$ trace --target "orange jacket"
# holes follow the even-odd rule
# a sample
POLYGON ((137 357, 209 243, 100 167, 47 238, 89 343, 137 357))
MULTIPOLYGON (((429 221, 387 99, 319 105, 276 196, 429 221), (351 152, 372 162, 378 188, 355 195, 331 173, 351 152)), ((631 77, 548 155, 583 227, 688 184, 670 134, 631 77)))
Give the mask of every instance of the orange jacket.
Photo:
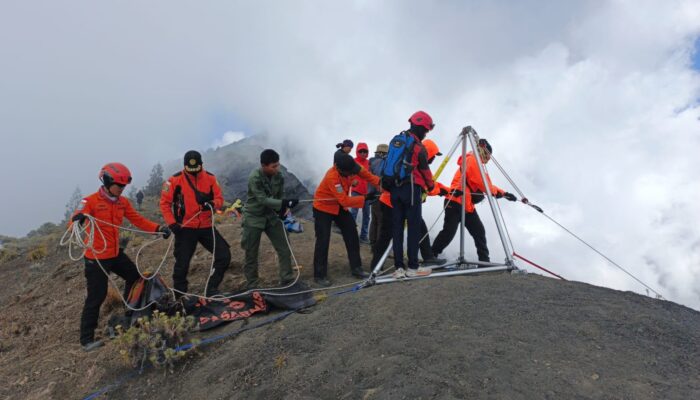
POLYGON ((193 186, 200 192, 207 197, 207 200, 213 203, 215 210, 223 206, 223 196, 219 185, 214 175, 202 169, 199 173, 193 174, 183 171, 178 172, 169 178, 163 185, 160 203, 160 208, 165 221, 169 225, 177 223, 186 228, 208 228, 212 226, 212 214, 208 208, 202 211, 198 216, 193 218, 202 208, 194 191, 193 186))
MULTIPOLYGON (((438 182, 434 182, 435 184, 433 190, 427 193, 428 196, 434 196, 439 195, 441 187, 449 192, 450 188, 438 182)), ((384 204, 388 206, 393 208, 391 201, 390 192, 384 191, 380 196, 379 201, 384 204)))
MULTIPOLYGON (((470 193, 476 193, 480 192, 485 193, 486 190, 482 180, 477 161, 472 152, 467 153, 466 164, 467 175, 466 183, 467 184, 465 196, 459 196, 461 197, 454 196, 451 200, 457 203, 462 204, 463 197, 467 199, 464 206, 466 212, 470 213, 474 212, 474 205, 472 201, 470 193)), ((459 167, 453 178, 450 188, 453 189, 461 190, 461 186, 462 174, 461 170, 462 162, 462 158, 460 155, 458 162, 459 167)), ((489 176, 487 173, 486 177, 491 191, 494 196, 504 194, 505 191, 492 184, 489 176)))
MULTIPOLYGON (((314 195, 313 207, 318 210, 324 212, 334 215, 338 215, 341 207, 345 209, 352 208, 363 208, 365 199, 361 196, 350 197, 349 192, 354 176, 348 177, 343 177, 334 165, 327 172, 317 188, 314 195)), ((368 172, 365 168, 361 168, 357 176, 365 180, 378 188, 380 184, 380 178, 368 172)))
MULTIPOLYGON (((79 204, 73 215, 80 213, 90 215, 97 219, 96 223, 99 229, 94 234, 93 249, 86 249, 85 257, 91 259, 108 259, 117 257, 119 250, 119 231, 117 227, 121 225, 125 216, 133 225, 142 230, 155 233, 160 225, 147 219, 134 210, 129 201, 124 197, 110 198, 103 187, 100 190, 84 198, 79 204), (115 226, 108 225, 100 221, 106 222, 115 226)), ((89 228, 87 234, 91 233, 89 228)))

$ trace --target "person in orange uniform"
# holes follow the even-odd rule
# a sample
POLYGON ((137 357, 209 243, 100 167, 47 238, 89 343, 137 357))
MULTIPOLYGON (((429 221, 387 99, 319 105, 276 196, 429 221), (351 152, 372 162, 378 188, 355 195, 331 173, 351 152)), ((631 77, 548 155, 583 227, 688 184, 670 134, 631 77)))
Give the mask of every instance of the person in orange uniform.
MULTIPOLYGON (((438 234, 432 246, 433 253, 436 257, 448 246, 454 237, 461 222, 461 210, 463 210, 465 218, 465 226, 474 241, 479 261, 490 262, 489 251, 487 246, 485 228, 476 211, 475 204, 484 199, 485 188, 476 159, 472 151, 466 155, 466 188, 470 193, 465 194, 461 193, 462 177, 462 156, 458 161, 459 168, 456 172, 451 184, 451 190, 454 195, 446 200, 444 222, 442 230, 438 234)), ((491 159, 492 148, 486 139, 479 139, 478 146, 481 161, 484 165, 491 159)), ((490 178, 487 173, 486 177, 492 194, 497 198, 505 198, 510 201, 517 201, 516 196, 492 184, 490 178)))
MULTIPOLYGON (((381 220, 379 224, 380 229, 375 243, 372 248, 373 254, 373 258, 370 267, 374 269, 386 250, 392 237, 392 205, 389 191, 385 191, 381 195, 379 199, 381 210, 379 213, 381 220)), ((423 262, 424 266, 445 264, 446 260, 434 257, 430 243, 427 226, 423 218, 421 224, 419 249, 423 262)), ((428 164, 432 164, 436 156, 442 155, 436 143, 429 139, 425 139, 422 143, 426 150, 428 159, 428 164)), ((430 196, 443 196, 449 193, 449 188, 435 180, 435 185, 432 191, 426 194, 430 196)))
MULTIPOLYGON (((362 218, 359 239, 361 243, 369 244, 368 233, 370 218, 370 205, 367 201, 362 208, 362 218)), ((367 144, 363 142, 359 142, 357 147, 355 161, 359 165, 366 170, 370 172, 369 153, 369 149, 367 144)), ((368 194, 368 182, 359 177, 355 177, 357 184, 352 189, 351 196, 364 196, 368 194)), ((360 210, 359 208, 351 208, 350 210, 353 220, 357 222, 357 216, 360 210)))
POLYGON ((164 219, 175 236, 174 254, 175 262, 173 273, 173 286, 178 296, 188 291, 187 276, 191 259, 198 243, 210 252, 214 252, 214 270, 205 289, 205 296, 220 294, 218 288, 230 263, 231 257, 229 245, 217 230, 212 228, 212 211, 223 207, 223 198, 221 189, 214 175, 203 168, 203 161, 199 152, 192 150, 185 153, 183 170, 174 174, 164 183, 161 195, 160 208, 164 219))
MULTIPOLYGON (((359 240, 355 223, 348 210, 350 208, 362 208, 367 197, 349 197, 352 176, 356 175, 378 188, 380 184, 380 178, 372 174, 357 164, 352 157, 346 154, 336 154, 334 166, 329 169, 317 188, 314 195, 313 210, 316 240, 314 254, 314 278, 316 283, 324 287, 332 286, 327 274, 331 227, 333 221, 340 229, 346 248, 352 276, 360 278, 365 278, 369 275, 362 270, 359 245, 359 240)), ((373 198, 377 197, 374 193, 373 198)))
POLYGON ((125 280, 124 298, 127 298, 132 286, 140 276, 135 265, 119 246, 119 227, 125 217, 138 228, 144 231, 163 234, 166 239, 171 233, 167 226, 162 227, 140 215, 133 207, 126 197, 122 197, 125 186, 132 181, 131 174, 127 167, 120 163, 108 163, 100 170, 99 177, 103 184, 98 191, 81 200, 71 219, 71 224, 84 222, 88 215, 94 218, 95 225, 88 226, 86 234, 93 237, 93 246, 85 250, 84 259, 85 266, 84 273, 87 283, 87 294, 81 315, 80 332, 80 342, 85 351, 90 351, 103 345, 102 341, 94 339, 94 333, 98 323, 100 307, 106 298, 108 287, 108 273, 114 273, 125 280))

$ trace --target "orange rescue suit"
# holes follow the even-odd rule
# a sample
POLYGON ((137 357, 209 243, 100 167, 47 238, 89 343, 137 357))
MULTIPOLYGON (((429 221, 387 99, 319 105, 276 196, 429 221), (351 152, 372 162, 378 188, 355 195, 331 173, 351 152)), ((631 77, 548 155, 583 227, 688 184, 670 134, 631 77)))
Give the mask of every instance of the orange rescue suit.
MULTIPOLYGON (((462 198, 467 197, 464 206, 466 212, 471 213, 475 210, 470 193, 473 192, 486 192, 479 169, 476 158, 474 156, 472 151, 467 154, 466 163, 467 176, 466 183, 466 196, 454 196, 451 200, 462 205, 462 198)), ((453 190, 461 190, 461 186, 462 174, 461 170, 462 164, 462 158, 460 155, 458 162, 459 167, 454 176, 450 188, 453 190)), ((485 174, 491 193, 495 196, 502 196, 506 191, 492 184, 489 175, 485 174)))
MULTIPOLYGON (((93 249, 86 249, 85 258, 103 260, 117 257, 119 250, 119 229, 125 216, 133 225, 142 230, 155 233, 160 225, 147 219, 135 211, 128 199, 121 196, 115 199, 109 197, 104 188, 100 188, 98 192, 92 194, 82 200, 73 215, 81 213, 91 215, 99 221, 95 221, 99 229, 94 234, 93 249), (100 221, 108 222, 110 226, 100 221)), ((90 234, 91 228, 88 228, 87 233, 90 234)))
MULTIPOLYGON (((314 197, 313 207, 318 210, 333 215, 338 215, 341 208, 362 208, 365 200, 363 196, 349 197, 349 190, 354 176, 346 177, 342 176, 334 165, 327 172, 315 192, 314 197)), ((369 183, 379 188, 380 184, 380 178, 368 172, 365 168, 361 168, 357 176, 365 180, 369 183)))
POLYGON ((214 205, 215 210, 222 207, 224 201, 221 189, 214 175, 203 169, 196 174, 181 171, 173 175, 163 184, 160 203, 160 208, 165 221, 168 225, 179 223, 184 228, 210 228, 212 224, 212 214, 208 208, 194 217, 202 209, 202 205, 198 203, 193 187, 198 191, 211 197, 209 201, 214 205), (184 206, 184 211, 178 218, 174 213, 173 204, 177 205, 178 201, 180 206, 184 206))

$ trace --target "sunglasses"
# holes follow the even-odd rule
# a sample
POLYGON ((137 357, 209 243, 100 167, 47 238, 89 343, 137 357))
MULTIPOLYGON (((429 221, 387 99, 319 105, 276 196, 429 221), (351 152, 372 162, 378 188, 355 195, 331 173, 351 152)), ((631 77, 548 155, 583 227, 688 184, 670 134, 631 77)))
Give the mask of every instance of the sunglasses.
POLYGON ((367 150, 359 150, 358 153, 364 153, 368 154, 370 152, 367 150))

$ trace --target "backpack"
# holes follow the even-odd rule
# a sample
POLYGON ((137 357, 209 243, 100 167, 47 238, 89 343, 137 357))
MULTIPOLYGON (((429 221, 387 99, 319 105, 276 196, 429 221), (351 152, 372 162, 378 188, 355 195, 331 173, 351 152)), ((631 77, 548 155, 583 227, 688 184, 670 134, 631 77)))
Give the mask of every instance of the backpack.
POLYGON ((411 176, 413 167, 411 163, 415 144, 415 138, 408 132, 404 131, 397 135, 391 140, 388 153, 385 160, 381 178, 382 187, 388 190, 394 187, 402 186, 411 176))

